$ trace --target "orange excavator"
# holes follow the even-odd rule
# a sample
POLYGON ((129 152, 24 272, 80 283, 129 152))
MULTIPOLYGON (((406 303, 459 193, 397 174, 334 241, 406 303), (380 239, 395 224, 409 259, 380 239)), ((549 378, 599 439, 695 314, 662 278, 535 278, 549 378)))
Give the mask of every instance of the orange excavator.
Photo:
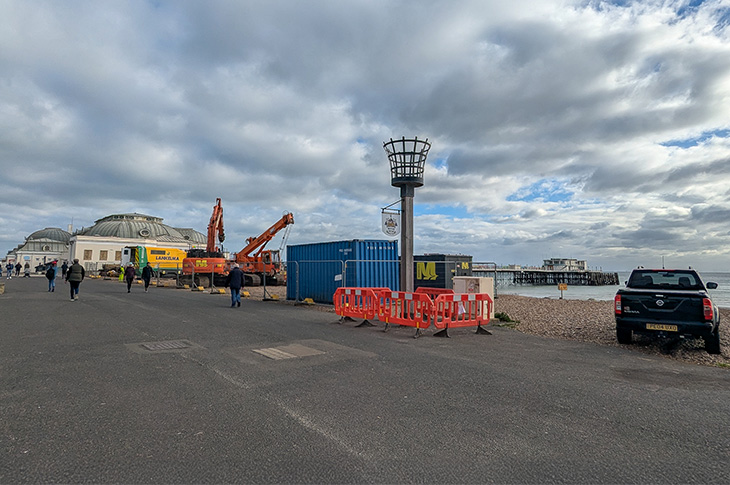
POLYGON ((217 198, 210 221, 208 225, 206 250, 192 249, 188 251, 187 256, 183 261, 182 275, 181 280, 186 283, 204 286, 208 286, 210 282, 210 275, 214 276, 214 285, 223 285, 229 269, 229 264, 222 253, 220 248, 216 245, 216 233, 221 244, 225 239, 223 223, 223 210, 220 198, 217 198))
POLYGON ((294 220, 293 213, 286 212, 282 218, 257 237, 247 237, 247 245, 240 251, 234 255, 234 261, 239 264, 246 276, 246 286, 259 286, 264 278, 267 285, 282 285, 286 283, 281 271, 281 257, 280 250, 265 250, 266 244, 274 238, 279 231, 286 228, 286 236, 294 220))
POLYGON ((246 246, 239 252, 235 254, 233 260, 227 260, 216 243, 216 233, 220 244, 225 240, 223 224, 223 211, 220 198, 217 198, 208 227, 206 250, 191 248, 183 262, 182 274, 180 276, 181 283, 207 287, 213 275, 213 286, 223 286, 229 271, 231 263, 238 263, 245 274, 245 286, 260 286, 264 277, 267 285, 280 285, 286 283, 281 271, 281 259, 280 250, 265 250, 266 244, 273 239, 278 232, 285 228, 290 229, 290 225, 294 223, 293 214, 286 212, 283 217, 259 236, 248 238, 246 246))

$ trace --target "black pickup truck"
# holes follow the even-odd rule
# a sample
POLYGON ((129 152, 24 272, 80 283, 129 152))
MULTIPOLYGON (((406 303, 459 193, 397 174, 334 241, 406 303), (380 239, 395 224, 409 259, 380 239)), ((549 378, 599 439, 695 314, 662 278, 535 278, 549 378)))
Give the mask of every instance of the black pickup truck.
POLYGON ((653 335, 659 337, 703 338, 706 351, 711 354, 720 354, 719 322, 720 318, 718 309, 713 303, 706 289, 715 289, 719 285, 709 282, 705 285, 696 271, 691 269, 685 270, 646 269, 640 268, 632 271, 625 288, 618 289, 614 303, 617 339, 620 344, 631 344, 633 332, 653 335))

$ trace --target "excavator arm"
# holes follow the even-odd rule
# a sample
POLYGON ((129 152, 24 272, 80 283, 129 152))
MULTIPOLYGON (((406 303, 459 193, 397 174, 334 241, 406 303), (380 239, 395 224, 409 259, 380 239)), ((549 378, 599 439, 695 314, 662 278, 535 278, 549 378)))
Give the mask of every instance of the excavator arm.
POLYGON ((223 220, 223 211, 220 198, 216 198, 216 204, 213 208, 213 212, 208 226, 206 251, 209 253, 217 252, 218 250, 215 239, 216 231, 218 234, 218 240, 221 244, 225 239, 223 220))
POLYGON ((257 237, 247 238, 247 244, 240 252, 236 253, 236 261, 240 263, 248 261, 251 257, 251 253, 257 251, 256 256, 260 255, 269 241, 274 238, 279 231, 294 223, 293 213, 285 213, 281 219, 257 237))

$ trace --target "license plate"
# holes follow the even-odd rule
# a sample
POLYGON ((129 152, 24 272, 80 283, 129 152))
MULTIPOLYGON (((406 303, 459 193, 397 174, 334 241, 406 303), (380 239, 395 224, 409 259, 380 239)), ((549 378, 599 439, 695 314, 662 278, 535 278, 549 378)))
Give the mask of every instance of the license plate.
POLYGON ((679 331, 677 325, 654 324, 648 323, 646 325, 646 329, 651 330, 666 331, 675 332, 679 331))

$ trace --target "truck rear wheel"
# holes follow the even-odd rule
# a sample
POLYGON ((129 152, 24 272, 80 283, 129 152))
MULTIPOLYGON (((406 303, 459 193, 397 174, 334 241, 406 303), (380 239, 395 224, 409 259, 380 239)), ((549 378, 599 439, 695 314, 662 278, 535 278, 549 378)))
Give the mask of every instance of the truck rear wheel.
POLYGON ((705 349, 708 354, 721 354, 719 332, 719 328, 715 328, 717 329, 708 336, 704 337, 705 345, 705 349))
POLYGON ((617 339, 618 343, 628 345, 632 343, 632 330, 628 329, 617 328, 616 331, 617 339))

